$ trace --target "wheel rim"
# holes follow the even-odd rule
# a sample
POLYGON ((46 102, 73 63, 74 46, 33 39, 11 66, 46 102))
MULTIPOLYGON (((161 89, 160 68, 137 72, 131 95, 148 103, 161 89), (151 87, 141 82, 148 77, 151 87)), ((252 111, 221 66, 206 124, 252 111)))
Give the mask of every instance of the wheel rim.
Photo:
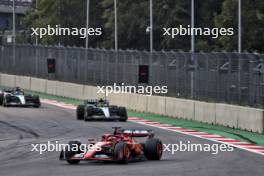
POLYGON ((162 145, 159 143, 157 146, 157 150, 158 158, 160 158, 162 154, 162 145))
POLYGON ((130 152, 128 147, 125 147, 124 150, 124 157, 125 159, 129 159, 130 155, 130 152))

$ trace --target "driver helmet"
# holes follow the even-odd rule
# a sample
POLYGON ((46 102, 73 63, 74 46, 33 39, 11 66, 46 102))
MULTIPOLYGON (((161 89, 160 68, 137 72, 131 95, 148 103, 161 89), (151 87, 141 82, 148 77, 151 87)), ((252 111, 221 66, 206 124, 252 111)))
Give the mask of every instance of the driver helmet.
POLYGON ((104 105, 104 101, 103 98, 100 98, 98 101, 98 106, 103 106, 104 105))
POLYGON ((15 87, 14 91, 19 92, 21 92, 22 91, 20 87, 15 87))
POLYGON ((14 90, 15 93, 18 94, 23 93, 22 89, 19 87, 15 87, 14 90))

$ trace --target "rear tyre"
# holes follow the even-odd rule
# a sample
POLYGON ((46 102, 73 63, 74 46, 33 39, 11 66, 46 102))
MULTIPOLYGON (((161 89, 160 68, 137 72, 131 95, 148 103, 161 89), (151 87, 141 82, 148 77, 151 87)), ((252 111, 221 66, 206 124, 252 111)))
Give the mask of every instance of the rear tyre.
POLYGON ((119 107, 118 112, 119 117, 120 115, 120 121, 126 122, 128 118, 127 111, 125 107, 119 107))
POLYGON ((77 108, 76 112, 77 120, 83 120, 84 119, 84 115, 85 109, 84 110, 85 106, 83 105, 78 105, 77 108))
POLYGON ((120 142, 116 144, 114 148, 114 152, 113 154, 114 158, 118 163, 123 164, 127 164, 130 158, 131 154, 130 150, 127 145, 127 144, 123 142, 120 142))
POLYGON ((33 98, 34 105, 32 106, 35 108, 39 108, 41 105, 39 96, 35 96, 31 97, 33 98))
POLYGON ((1 93, 0 96, 0 106, 3 105, 4 96, 5 95, 1 93))
POLYGON ((144 152, 145 157, 149 160, 160 160, 162 156, 163 149, 162 147, 162 143, 160 139, 156 138, 150 138, 146 140, 144 152))
POLYGON ((69 148, 67 147, 65 152, 65 156, 67 160, 68 163, 71 164, 77 164, 81 161, 79 160, 74 160, 69 158, 73 157, 76 154, 80 154, 81 152, 80 148, 81 144, 81 142, 79 141, 71 141, 67 144, 69 144, 69 148), (79 150, 77 151, 75 150, 77 145, 79 150))

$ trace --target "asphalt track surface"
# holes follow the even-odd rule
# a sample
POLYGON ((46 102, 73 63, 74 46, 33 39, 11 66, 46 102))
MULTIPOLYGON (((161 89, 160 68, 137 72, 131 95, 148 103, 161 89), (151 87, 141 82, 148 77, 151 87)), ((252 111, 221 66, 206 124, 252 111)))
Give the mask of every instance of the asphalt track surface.
POLYGON ((159 175, 174 176, 219 176, 248 176, 252 175, 257 176, 263 176, 264 170, 264 157, 259 155, 242 150, 236 149, 232 152, 222 152, 216 155, 206 152, 179 152, 173 155, 168 152, 163 153, 163 157, 161 161, 154 161, 134 162, 127 165, 121 165, 113 163, 89 162, 82 162, 78 165, 70 165, 65 162, 58 160, 59 152, 46 152, 41 155, 37 152, 32 152, 31 144, 40 143, 47 143, 47 141, 58 141, 65 143, 70 140, 78 139, 84 142, 88 138, 92 137, 100 139, 101 135, 106 132, 111 133, 112 131, 111 126, 120 126, 131 129, 152 129, 159 138, 166 144, 172 143, 177 143, 181 140, 184 142, 190 141, 193 143, 202 144, 204 143, 213 144, 213 142, 164 130, 138 124, 131 122, 91 122, 77 121, 75 118, 75 111, 45 104, 40 109, 28 108, 8 108, 0 107, 0 175, 3 176, 82 176, 135 176, 133 175, 142 176, 148 175, 153 176, 159 175))

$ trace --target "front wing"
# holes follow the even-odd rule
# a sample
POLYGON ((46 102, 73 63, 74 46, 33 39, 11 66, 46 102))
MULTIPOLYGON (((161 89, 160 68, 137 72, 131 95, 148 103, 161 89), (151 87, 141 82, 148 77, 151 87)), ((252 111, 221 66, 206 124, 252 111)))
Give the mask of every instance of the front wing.
POLYGON ((109 117, 108 117, 104 115, 93 115, 91 116, 85 117, 85 120, 107 120, 112 121, 117 120, 121 120, 121 117, 117 115, 113 115, 109 117))
MULTIPOLYGON (((90 161, 114 161, 112 162, 118 161, 113 158, 113 157, 106 154, 101 153, 97 154, 94 155, 89 157, 88 155, 88 157, 84 154, 76 154, 73 156, 69 158, 68 159, 65 155, 65 152, 63 151, 61 151, 60 155, 59 160, 73 160, 90 161)), ((136 161, 142 161, 146 160, 145 156, 142 154, 143 155, 135 156, 131 156, 131 157, 129 161, 131 162, 136 161)))

